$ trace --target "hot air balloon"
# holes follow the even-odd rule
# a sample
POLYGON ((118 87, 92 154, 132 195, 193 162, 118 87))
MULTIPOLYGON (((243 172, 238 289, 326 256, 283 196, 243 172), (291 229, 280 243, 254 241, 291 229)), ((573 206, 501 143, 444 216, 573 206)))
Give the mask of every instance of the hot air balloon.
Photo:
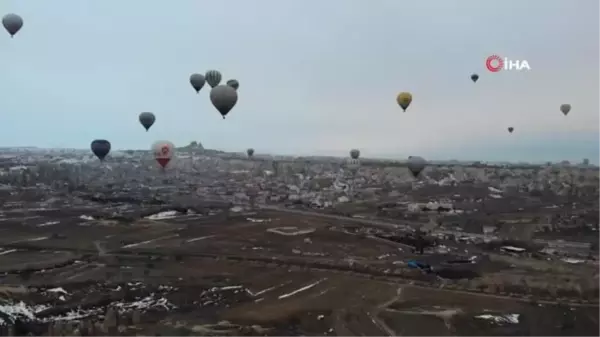
POLYGON ((247 154, 249 158, 252 158, 254 153, 254 149, 252 148, 248 148, 247 150, 247 154))
POLYGON ((220 113, 225 120, 225 117, 237 103, 238 97, 237 93, 235 89, 229 86, 224 85, 220 85, 213 88, 210 93, 210 99, 213 105, 220 113))
POLYGON ((226 81, 226 85, 231 87, 235 89, 236 90, 238 90, 239 86, 239 82, 237 80, 233 79, 226 81))
POLYGON ((569 104, 562 104, 560 107, 561 112, 566 116, 570 111, 571 109, 571 105, 569 104))
POLYGON ((201 89, 202 89, 206 81, 204 75, 196 73, 195 73, 191 75, 189 80, 191 85, 198 94, 201 89))
POLYGON ((478 78, 479 80, 479 75, 477 74, 473 74, 471 75, 471 79, 473 82, 477 82, 478 78))
POLYGON ((424 158, 417 156, 410 156, 407 163, 407 166, 412 175, 416 178, 419 174, 423 171, 427 164, 427 162, 424 158))
POLYGON ((153 125, 156 119, 154 114, 150 112, 141 112, 139 116, 139 121, 142 126, 148 131, 151 126, 153 125))
POLYGON ((360 151, 357 149, 354 149, 350 150, 350 157, 353 159, 358 159, 360 155, 360 151))
POLYGON ((6 14, 2 19, 2 23, 7 32, 9 33, 11 37, 15 37, 13 36, 22 28, 23 24, 23 19, 18 15, 10 13, 11 14, 6 14))
POLYGON ((214 88, 220 84, 222 77, 221 73, 219 71, 215 70, 208 70, 205 75, 206 82, 212 87, 210 88, 214 88))
POLYGON ((403 110, 404 112, 408 108, 412 101, 412 95, 408 92, 402 92, 398 94, 396 99, 398 104, 403 110))
POLYGON ((91 150, 102 162, 111 150, 111 145, 109 141, 102 139, 97 139, 91 142, 91 150))
POLYGON ((509 134, 510 132, 511 134, 514 130, 514 128, 512 127, 508 127, 509 134))
POLYGON ((170 163, 172 158, 174 154, 174 144, 168 141, 158 141, 153 144, 152 149, 155 159, 164 170, 169 163, 170 163))

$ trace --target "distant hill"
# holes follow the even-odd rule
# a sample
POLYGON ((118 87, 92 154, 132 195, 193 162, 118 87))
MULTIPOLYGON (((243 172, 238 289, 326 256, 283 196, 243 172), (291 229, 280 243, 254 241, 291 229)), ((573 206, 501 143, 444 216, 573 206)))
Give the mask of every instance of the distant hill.
MULTIPOLYGON (((441 165, 477 167, 494 167, 529 168, 550 166, 573 167, 577 167, 589 169, 598 169, 598 166, 591 163, 589 159, 584 159, 578 163, 571 163, 565 160, 559 163, 555 162, 538 163, 516 162, 492 162, 465 160, 441 160, 429 159, 430 165, 441 165)), ((254 155, 253 160, 260 161, 329 162, 340 162, 346 160, 348 156, 314 155, 304 156, 282 155, 262 153, 258 153, 254 155)), ((204 148, 201 142, 191 141, 188 145, 174 148, 179 152, 188 152, 199 153, 210 156, 217 156, 226 159, 246 159, 248 158, 245 152, 229 152, 220 150, 204 148)), ((89 149, 61 148, 47 148, 31 146, 0 146, 0 152, 15 153, 48 153, 50 154, 54 152, 69 153, 89 152, 89 149)), ((372 157, 361 157, 360 161, 364 165, 387 166, 406 166, 406 159, 392 159, 372 157)), ((145 149, 141 150, 114 149, 111 155, 117 155, 121 152, 131 155, 140 152, 149 152, 145 149)))
POLYGON ((194 150, 203 151, 205 150, 201 143, 199 142, 193 141, 188 144, 188 145, 181 147, 176 147, 176 150, 194 150))
POLYGON ((202 142, 191 141, 188 145, 181 147, 176 147, 177 152, 178 151, 185 152, 189 152, 202 153, 208 155, 209 155, 223 154, 227 152, 217 150, 209 149, 205 149, 201 143, 202 142))

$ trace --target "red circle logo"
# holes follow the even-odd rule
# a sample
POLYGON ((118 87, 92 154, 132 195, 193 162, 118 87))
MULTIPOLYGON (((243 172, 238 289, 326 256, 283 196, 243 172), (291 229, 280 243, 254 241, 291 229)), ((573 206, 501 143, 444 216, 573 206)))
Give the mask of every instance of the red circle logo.
POLYGON ((491 55, 493 56, 489 56, 486 60, 486 68, 491 72, 499 72, 504 66, 504 62, 502 58, 500 56, 496 55, 491 55))

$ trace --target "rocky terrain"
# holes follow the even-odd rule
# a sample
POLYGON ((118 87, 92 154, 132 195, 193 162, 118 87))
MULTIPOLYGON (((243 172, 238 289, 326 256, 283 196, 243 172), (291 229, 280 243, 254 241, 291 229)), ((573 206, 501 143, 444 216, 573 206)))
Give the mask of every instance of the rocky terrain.
POLYGON ((363 159, 360 166, 349 167, 344 160, 332 158, 252 158, 189 147, 181 150, 165 173, 157 168, 149 153, 138 151, 116 152, 102 164, 85 151, 28 149, 4 150, 0 155, 0 330, 3 335, 507 335, 598 335, 598 232, 599 168, 587 165, 508 165, 432 163, 417 180, 411 177, 403 163, 363 159))

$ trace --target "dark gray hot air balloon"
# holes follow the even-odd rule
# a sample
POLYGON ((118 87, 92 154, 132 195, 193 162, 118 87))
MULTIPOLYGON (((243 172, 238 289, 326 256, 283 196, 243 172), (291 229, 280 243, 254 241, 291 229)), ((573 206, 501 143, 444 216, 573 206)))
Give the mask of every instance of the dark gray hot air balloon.
POLYGON ((210 99, 213 105, 220 113, 225 120, 225 117, 237 103, 238 97, 237 93, 235 89, 229 86, 224 85, 220 85, 213 88, 210 93, 210 99))
POLYGON ((235 79, 231 79, 226 82, 226 86, 227 85, 235 89, 236 90, 238 90, 239 86, 239 82, 235 79))
POLYGON ((23 19, 18 15, 11 13, 10 14, 6 14, 2 19, 2 23, 4 27, 11 36, 12 37, 22 28, 23 24, 23 19))
POLYGON ((146 130, 147 131, 148 131, 150 127, 154 124, 156 119, 154 114, 150 112, 141 112, 139 116, 139 121, 146 130))
POLYGON ((95 156, 96 155, 102 162, 111 150, 111 145, 109 141, 102 139, 97 139, 91 142, 91 149, 95 156))
POLYGON ((509 133, 513 133, 514 129, 514 127, 508 127, 508 129, 509 133))
POLYGON ((206 80, 204 75, 196 73, 195 73, 190 76, 190 83, 196 92, 199 93, 199 92, 205 84, 206 80))
POLYGON ((473 82, 477 82, 478 78, 479 80, 479 75, 475 74, 473 74, 471 75, 471 79, 473 82))
POLYGON ((350 157, 353 159, 358 159, 360 155, 360 151, 357 149, 354 149, 350 150, 350 157))
POLYGON ((247 150, 247 154, 249 158, 252 158, 254 153, 255 152, 253 148, 248 148, 247 150))
POLYGON ((570 111, 571 109, 571 105, 569 104, 562 104, 560 107, 561 112, 566 116, 570 111))
POLYGON ((205 75, 205 79, 207 83, 212 87, 210 88, 214 88, 219 85, 222 79, 222 76, 220 72, 216 70, 208 70, 205 75))
POLYGON ((407 166, 412 175, 416 178, 419 174, 423 171, 427 164, 427 162, 424 158, 417 156, 410 156, 407 163, 407 166))

